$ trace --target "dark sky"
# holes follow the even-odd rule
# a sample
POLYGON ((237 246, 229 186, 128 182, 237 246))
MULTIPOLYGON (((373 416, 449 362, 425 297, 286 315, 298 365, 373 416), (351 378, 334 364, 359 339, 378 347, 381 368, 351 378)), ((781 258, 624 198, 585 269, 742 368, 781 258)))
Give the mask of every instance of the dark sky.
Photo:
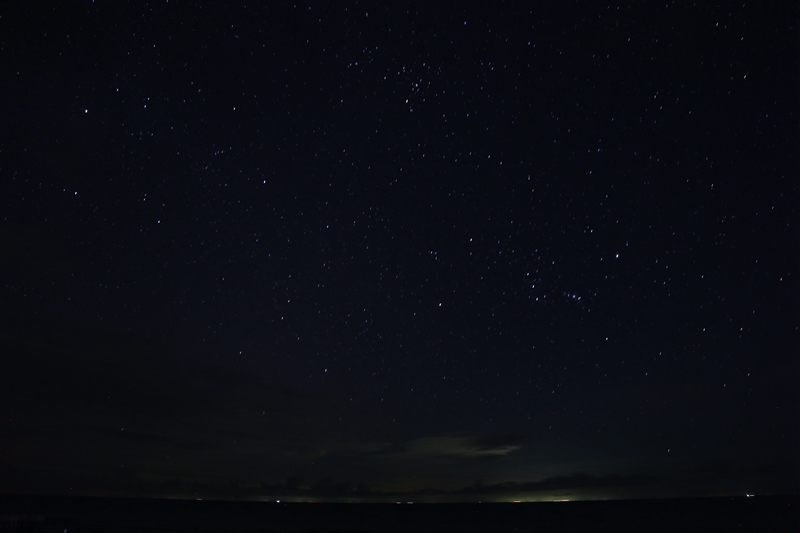
POLYGON ((17 2, 0 17, 0 461, 2 492, 241 498, 470 500, 634 497, 797 492, 800 475, 797 254, 797 12, 766 5, 543 3, 413 4, 188 2, 17 2))

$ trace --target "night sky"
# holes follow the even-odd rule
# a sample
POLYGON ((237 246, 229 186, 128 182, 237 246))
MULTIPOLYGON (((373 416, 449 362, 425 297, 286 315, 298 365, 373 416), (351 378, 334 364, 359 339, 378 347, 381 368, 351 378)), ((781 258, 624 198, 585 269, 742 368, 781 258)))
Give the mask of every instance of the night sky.
POLYGON ((18 2, 3 9, 0 23, 0 492, 197 498, 470 501, 774 494, 800 492, 800 395, 798 391, 798 129, 797 8, 782 11, 778 3, 488 3, 268 3, 162 1, 147 2, 18 2))

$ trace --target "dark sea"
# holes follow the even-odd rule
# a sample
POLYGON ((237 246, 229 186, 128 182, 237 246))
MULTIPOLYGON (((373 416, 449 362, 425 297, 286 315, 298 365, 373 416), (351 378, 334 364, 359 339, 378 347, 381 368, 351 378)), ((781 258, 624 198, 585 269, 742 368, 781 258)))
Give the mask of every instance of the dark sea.
POLYGON ((453 532, 646 532, 800 532, 800 497, 716 498, 570 502, 556 503, 412 504, 275 503, 64 497, 0 496, 0 531, 63 532, 270 532, 410 532, 414 533, 453 532))

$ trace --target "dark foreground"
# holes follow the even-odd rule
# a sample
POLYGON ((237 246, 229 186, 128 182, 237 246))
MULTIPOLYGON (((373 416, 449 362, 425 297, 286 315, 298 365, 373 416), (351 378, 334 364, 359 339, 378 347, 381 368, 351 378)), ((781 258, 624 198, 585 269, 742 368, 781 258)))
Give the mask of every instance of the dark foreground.
POLYGON ((124 499, 12 496, 0 496, 0 531, 66 532, 70 533, 91 532, 237 532, 304 531, 375 532, 564 532, 581 531, 604 532, 800 532, 800 497, 711 498, 697 499, 606 501, 514 504, 320 504, 124 499))

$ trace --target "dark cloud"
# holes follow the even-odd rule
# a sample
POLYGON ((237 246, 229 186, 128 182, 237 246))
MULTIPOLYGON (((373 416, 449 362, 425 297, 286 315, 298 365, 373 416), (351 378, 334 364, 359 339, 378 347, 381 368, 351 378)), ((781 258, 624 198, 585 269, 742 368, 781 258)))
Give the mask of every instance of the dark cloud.
POLYGON ((422 437, 409 442, 406 446, 405 453, 416 456, 443 456, 480 457, 503 456, 521 449, 521 440, 516 437, 509 438, 502 435, 486 435, 488 436, 464 437, 438 436, 434 437, 422 437))
POLYGON ((498 434, 489 434, 481 435, 470 438, 470 444, 479 449, 488 450, 519 447, 523 445, 527 437, 525 434, 513 433, 502 433, 498 434))
POLYGON ((614 474, 603 476, 595 476, 583 473, 577 473, 572 475, 549 478, 541 481, 523 482, 507 482, 488 484, 477 482, 471 487, 457 491, 464 494, 530 493, 585 489, 610 488, 617 489, 650 484, 660 480, 653 476, 618 475, 614 474))
POLYGON ((246 496, 254 499, 268 497, 296 498, 301 499, 328 498, 338 498, 389 499, 400 498, 439 497, 444 496, 458 499, 462 497, 468 500, 506 495, 527 495, 534 498, 537 494, 580 493, 600 489, 616 491, 651 485, 662 480, 652 476, 629 476, 617 475, 597 476, 578 473, 573 475, 550 478, 541 481, 519 482, 485 483, 479 480, 468 486, 452 489, 431 487, 408 491, 388 491, 372 489, 366 483, 328 478, 324 478, 312 483, 306 482, 305 478, 299 475, 291 476, 283 483, 277 484, 261 483, 258 487, 239 485, 210 484, 192 483, 178 479, 150 485, 150 490, 155 491, 180 489, 185 492, 192 490, 220 496, 246 496))

